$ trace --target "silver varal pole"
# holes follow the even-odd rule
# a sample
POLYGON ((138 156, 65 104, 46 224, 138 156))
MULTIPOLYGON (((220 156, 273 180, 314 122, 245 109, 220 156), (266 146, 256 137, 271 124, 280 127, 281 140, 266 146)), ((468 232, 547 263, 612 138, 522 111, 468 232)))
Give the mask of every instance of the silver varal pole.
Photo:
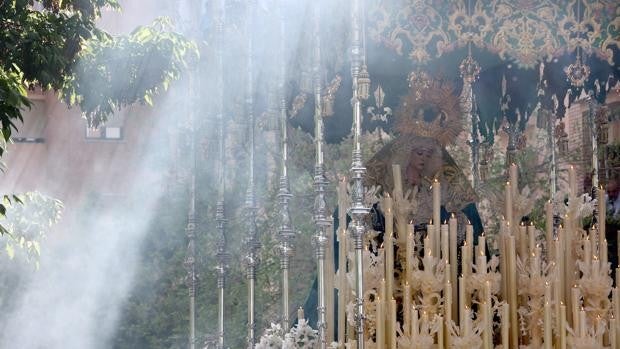
MULTIPOLYGON (((190 151, 191 160, 190 175, 190 198, 186 231, 188 243, 184 266, 187 272, 186 281, 189 293, 189 348, 194 349, 196 341, 195 326, 195 306, 196 284, 195 259, 195 144, 195 135, 194 114, 190 112, 190 126, 191 130, 190 151)), ((192 82, 190 78, 190 92, 192 82)))
MULTIPOLYGON (((596 114, 598 107, 597 103, 593 94, 591 91, 588 102, 589 112, 589 117, 591 134, 592 150, 592 188, 598 188, 598 174, 599 170, 598 151, 597 127, 596 118, 596 114)), ((596 189, 591 193, 596 196, 596 189)))
POLYGON ((248 38, 247 47, 247 71, 246 112, 248 116, 250 148, 249 171, 249 178, 246 199, 246 215, 248 227, 248 233, 246 239, 246 244, 247 252, 245 260, 246 266, 246 274, 248 281, 248 308, 248 323, 247 344, 248 348, 254 348, 256 340, 255 333, 256 327, 254 315, 255 315, 255 286, 256 270, 259 264, 258 251, 260 243, 257 235, 256 216, 255 193, 254 173, 255 141, 255 120, 253 110, 253 43, 253 30, 254 0, 247 1, 246 14, 246 34, 248 38))
POLYGON ((285 75, 286 71, 285 46, 285 0, 281 0, 280 5, 280 68, 278 85, 280 121, 281 151, 281 173, 278 196, 279 203, 280 226, 278 230, 280 258, 281 256, 280 265, 282 273, 282 328, 287 332, 290 326, 289 316, 290 312, 289 307, 289 273, 290 259, 294 252, 293 240, 295 235, 290 218, 289 202, 292 197, 289 187, 289 181, 287 169, 288 151, 287 116, 285 93, 285 75))
POLYGON ((225 179, 226 171, 224 121, 223 112, 224 99, 223 72, 223 51, 224 33, 223 29, 225 17, 225 0, 218 1, 218 13, 216 17, 217 43, 217 64, 218 66, 216 79, 217 91, 217 107, 218 137, 219 156, 218 165, 218 197, 216 205, 216 216, 215 218, 218 235, 216 244, 217 250, 217 264, 216 268, 218 293, 218 336, 217 349, 223 349, 225 344, 224 319, 225 283, 228 266, 228 262, 230 257, 227 251, 226 226, 227 220, 225 216, 225 179))
POLYGON ((319 348, 325 349, 327 345, 327 328, 328 324, 326 318, 325 256, 328 238, 327 237, 327 230, 330 225, 330 221, 327 215, 327 210, 325 198, 325 187, 327 183, 324 173, 323 146, 323 142, 324 128, 322 115, 321 80, 321 73, 320 26, 319 22, 320 14, 319 1, 315 3, 313 20, 314 48, 313 79, 315 103, 314 115, 315 129, 315 153, 316 151, 315 163, 314 184, 315 188, 314 221, 317 227, 317 231, 315 236, 318 282, 318 316, 317 327, 319 338, 319 348))
POLYGON ((354 0, 352 12, 352 36, 351 59, 351 71, 353 84, 352 88, 353 96, 352 102, 353 106, 353 126, 354 140, 352 158, 351 176, 352 180, 351 205, 349 212, 352 218, 352 226, 351 233, 355 251, 355 262, 356 312, 355 317, 356 325, 357 349, 364 349, 364 321, 363 298, 363 240, 365 229, 363 221, 369 210, 364 204, 364 189, 363 182, 366 170, 363 164, 360 140, 361 134, 362 100, 368 88, 369 80, 367 78, 360 82, 360 74, 365 73, 363 48, 361 44, 362 34, 362 21, 365 17, 359 0, 354 0))

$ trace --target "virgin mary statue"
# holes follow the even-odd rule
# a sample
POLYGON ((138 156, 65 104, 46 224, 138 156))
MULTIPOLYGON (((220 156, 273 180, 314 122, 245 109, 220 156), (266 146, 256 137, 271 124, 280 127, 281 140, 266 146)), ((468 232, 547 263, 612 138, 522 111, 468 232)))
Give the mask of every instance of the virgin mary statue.
MULTIPOLYGON (((463 129, 461 119, 463 114, 458 99, 450 85, 437 81, 432 81, 429 86, 422 90, 412 90, 404 97, 396 114, 396 137, 366 162, 367 173, 364 186, 378 188, 378 193, 393 193, 394 189, 392 164, 400 164, 403 193, 409 193, 408 198, 412 204, 407 213, 408 219, 416 224, 416 234, 425 234, 426 225, 432 218, 432 192, 431 185, 436 178, 441 184, 441 222, 447 221, 453 213, 459 222, 458 243, 462 245, 465 233, 464 228, 468 222, 473 225, 475 243, 482 230, 482 223, 476 207, 476 195, 466 176, 446 150, 446 146, 454 142, 463 129)), ((369 217, 369 227, 378 232, 376 247, 383 241, 384 217, 380 206, 376 204, 372 207, 369 217)), ((304 307, 311 323, 315 318, 316 291, 314 287, 304 307)), ((335 213, 334 228, 345 222, 338 222, 335 213)), ((337 269, 338 264, 336 255, 335 261, 337 269)), ((336 245, 333 251, 339 251, 336 245)))

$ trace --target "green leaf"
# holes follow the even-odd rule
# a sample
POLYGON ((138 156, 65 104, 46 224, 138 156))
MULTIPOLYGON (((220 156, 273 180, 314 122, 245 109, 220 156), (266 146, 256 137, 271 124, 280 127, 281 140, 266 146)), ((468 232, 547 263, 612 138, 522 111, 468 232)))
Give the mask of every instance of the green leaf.
POLYGON ((5 248, 10 259, 13 259, 15 255, 15 251, 13 245, 11 243, 7 242, 6 244, 6 248, 5 248))

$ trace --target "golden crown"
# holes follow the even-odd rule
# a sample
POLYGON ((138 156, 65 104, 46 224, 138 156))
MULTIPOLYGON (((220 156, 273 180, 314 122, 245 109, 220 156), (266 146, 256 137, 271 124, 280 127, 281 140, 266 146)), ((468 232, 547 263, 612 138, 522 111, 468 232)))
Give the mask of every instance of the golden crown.
POLYGON ((423 137, 432 138, 438 141, 443 146, 453 143, 463 129, 463 125, 461 121, 462 110, 460 105, 458 96, 455 93, 453 85, 447 82, 435 79, 431 79, 426 84, 411 84, 409 92, 402 100, 399 108, 396 114, 397 119, 396 124, 396 131, 402 135, 413 135, 423 137))

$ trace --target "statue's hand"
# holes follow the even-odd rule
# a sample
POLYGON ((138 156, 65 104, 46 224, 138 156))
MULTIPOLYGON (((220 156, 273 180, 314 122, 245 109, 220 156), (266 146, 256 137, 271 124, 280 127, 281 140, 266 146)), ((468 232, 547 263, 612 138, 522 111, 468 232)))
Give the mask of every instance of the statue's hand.
POLYGON ((410 215, 414 215, 417 211, 418 205, 417 199, 415 197, 414 193, 417 193, 417 185, 412 189, 407 190, 405 194, 401 196, 399 195, 395 197, 395 209, 397 213, 397 217, 402 217, 401 219, 407 220, 410 215))

